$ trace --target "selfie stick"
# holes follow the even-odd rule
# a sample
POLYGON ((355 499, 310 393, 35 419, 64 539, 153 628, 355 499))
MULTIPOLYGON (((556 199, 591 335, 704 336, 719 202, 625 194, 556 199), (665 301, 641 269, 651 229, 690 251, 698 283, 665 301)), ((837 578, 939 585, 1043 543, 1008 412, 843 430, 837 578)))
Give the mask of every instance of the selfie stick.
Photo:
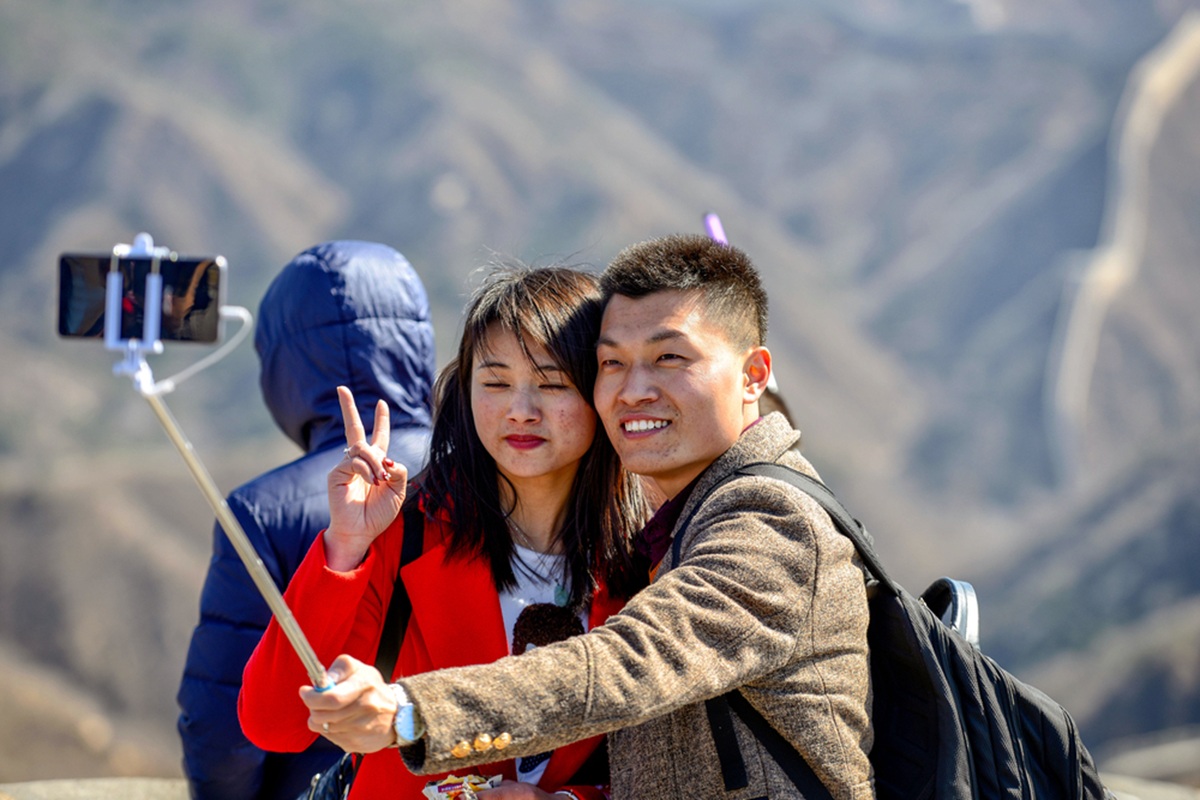
POLYGON ((171 392, 180 381, 222 357, 249 332, 250 313, 241 307, 221 307, 221 316, 239 318, 243 324, 237 335, 211 356, 171 379, 156 383, 145 357, 145 353, 161 353, 164 347, 159 339, 162 276, 159 270, 160 260, 170 254, 168 248, 154 247, 150 234, 140 233, 132 245, 115 245, 106 287, 105 339, 108 349, 125 351, 125 360, 114 367, 114 374, 129 374, 137 391, 145 398, 172 442, 178 450, 260 593, 305 667, 314 687, 321 690, 331 686, 324 667, 299 626, 263 563, 213 480, 162 399, 162 395, 171 392), (120 340, 120 326, 123 279, 117 268, 118 258, 151 258, 151 269, 147 277, 143 339, 120 340))

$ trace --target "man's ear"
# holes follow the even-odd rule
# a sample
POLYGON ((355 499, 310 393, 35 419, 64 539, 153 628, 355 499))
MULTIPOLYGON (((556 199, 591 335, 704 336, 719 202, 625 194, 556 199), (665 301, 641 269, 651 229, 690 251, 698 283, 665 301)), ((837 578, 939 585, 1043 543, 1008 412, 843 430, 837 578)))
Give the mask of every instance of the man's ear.
POLYGON ((744 404, 756 403, 766 390, 772 368, 771 354, 766 347, 760 346, 751 349, 745 358, 743 371, 745 384, 743 400, 744 404))

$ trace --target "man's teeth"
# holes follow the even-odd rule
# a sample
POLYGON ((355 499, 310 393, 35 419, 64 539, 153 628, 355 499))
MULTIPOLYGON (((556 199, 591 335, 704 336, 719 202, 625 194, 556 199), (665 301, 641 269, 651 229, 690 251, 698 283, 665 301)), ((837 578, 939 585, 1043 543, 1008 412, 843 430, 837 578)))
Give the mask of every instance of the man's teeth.
POLYGON ((624 427, 627 432, 641 432, 665 427, 670 424, 667 420, 642 420, 636 420, 625 423, 624 427))

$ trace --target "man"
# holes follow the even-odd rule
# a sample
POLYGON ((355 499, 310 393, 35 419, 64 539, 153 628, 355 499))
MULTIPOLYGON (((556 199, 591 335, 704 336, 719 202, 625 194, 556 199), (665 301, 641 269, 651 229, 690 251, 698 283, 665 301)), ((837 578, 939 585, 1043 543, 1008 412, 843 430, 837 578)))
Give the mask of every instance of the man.
MULTIPOLYGON (((250 481, 229 494, 229 506, 282 591, 318 533, 329 524, 326 475, 342 457, 344 443, 337 385, 352 386, 364 418, 373 416, 377 399, 386 399, 391 408, 393 456, 417 470, 426 460, 431 428, 430 397, 435 367, 433 333, 425 289, 405 257, 385 244, 343 241, 318 245, 297 255, 274 279, 260 305, 255 345, 261 362, 260 382, 264 401, 279 428, 306 452, 302 457, 250 481)), ((219 524, 214 529, 213 555, 201 597, 201 618, 192 639, 178 696, 185 769, 193 798, 296 798, 315 774, 337 760, 342 752, 324 740, 300 754, 269 754, 253 746, 241 732, 235 708, 244 666, 270 620, 270 611, 219 524)))
POLYGON ((331 666, 341 683, 325 694, 304 690, 313 729, 338 729, 363 709, 357 697, 374 697, 376 719, 394 717, 395 736, 380 724, 338 743, 359 749, 397 744, 413 772, 467 771, 472 765, 495 760, 494 748, 504 748, 508 757, 544 751, 580 738, 608 731, 613 798, 798 797, 800 792, 739 718, 727 719, 720 731, 713 731, 704 701, 737 690, 803 757, 835 798, 873 798, 864 570, 853 548, 811 497, 779 481, 754 476, 721 481, 744 464, 769 460, 815 474, 810 464, 792 448, 800 436, 779 413, 759 419, 758 402, 770 379, 771 355, 764 345, 767 303, 756 272, 743 252, 700 236, 673 236, 636 245, 619 254, 601 278, 607 300, 598 349, 597 410, 626 468, 652 479, 667 499, 638 542, 653 566, 651 583, 605 624, 583 635, 491 664, 412 676, 399 682, 394 704, 381 699, 378 674, 343 655, 331 666), (720 761, 738 759, 745 774, 727 789, 720 761))

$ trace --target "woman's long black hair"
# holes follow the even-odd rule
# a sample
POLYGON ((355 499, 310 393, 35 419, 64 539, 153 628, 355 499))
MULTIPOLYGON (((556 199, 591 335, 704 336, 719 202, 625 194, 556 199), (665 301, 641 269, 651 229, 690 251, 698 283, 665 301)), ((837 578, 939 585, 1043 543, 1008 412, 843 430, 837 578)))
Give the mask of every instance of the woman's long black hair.
MULTIPOLYGON (((476 433, 471 404, 473 360, 487 349, 489 328, 495 326, 514 335, 527 356, 532 345, 544 349, 594 410, 592 394, 597 372, 596 346, 603 304, 596 276, 565 267, 533 268, 509 264, 495 267, 474 294, 466 310, 457 356, 441 370, 434 388, 434 420, 429 465, 419 478, 427 516, 448 514, 451 554, 487 557, 497 591, 514 588, 513 543, 505 521, 514 509, 503 504, 500 483, 504 478, 476 433)), ((631 539, 647 518, 647 509, 637 478, 623 470, 599 420, 595 437, 575 476, 569 508, 561 530, 556 533, 567 557, 572 607, 588 603, 596 586, 595 575, 602 576, 611 594, 628 597, 646 581, 633 562, 631 539)))

